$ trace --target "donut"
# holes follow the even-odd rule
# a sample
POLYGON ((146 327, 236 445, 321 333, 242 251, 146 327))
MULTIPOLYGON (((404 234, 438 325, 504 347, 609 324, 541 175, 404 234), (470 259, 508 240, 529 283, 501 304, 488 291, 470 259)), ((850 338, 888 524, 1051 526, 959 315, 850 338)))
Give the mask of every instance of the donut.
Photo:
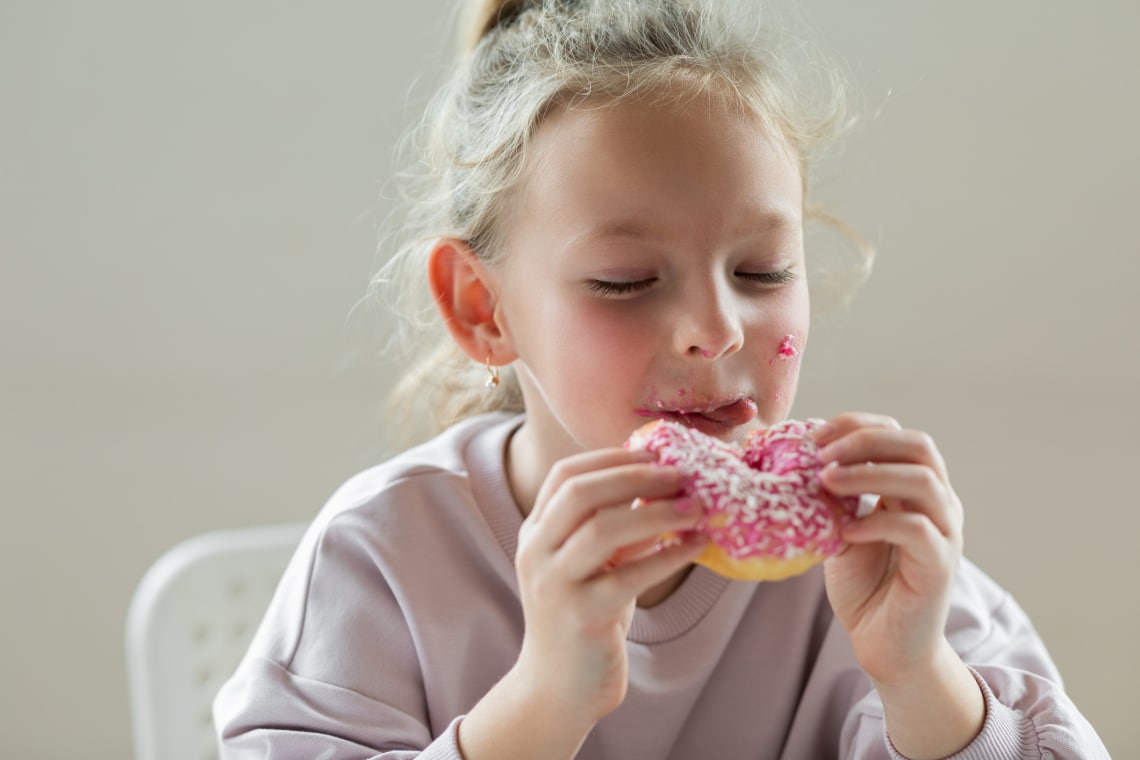
POLYGON ((636 430, 625 443, 628 449, 653 451, 659 463, 680 469, 686 476, 683 494, 702 503, 705 515, 693 530, 707 534, 710 542, 696 562, 732 579, 759 581, 776 581, 798 575, 844 548, 840 528, 860 515, 860 497, 839 498, 825 491, 817 475, 822 466, 810 432, 824 423, 821 419, 791 420, 751 433, 744 445, 722 441, 676 422, 658 419, 636 430))

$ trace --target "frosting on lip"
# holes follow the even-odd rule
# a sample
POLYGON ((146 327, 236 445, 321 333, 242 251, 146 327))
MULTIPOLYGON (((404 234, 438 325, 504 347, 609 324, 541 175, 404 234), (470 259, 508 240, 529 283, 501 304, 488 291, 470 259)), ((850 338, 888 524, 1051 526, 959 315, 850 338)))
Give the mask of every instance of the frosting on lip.
POLYGON ((639 410, 641 416, 666 419, 703 430, 716 427, 729 428, 737 427, 751 422, 758 414, 757 404, 750 397, 740 397, 728 401, 716 402, 706 405, 697 405, 689 407, 669 409, 665 408, 639 410))
POLYGON ((758 415, 758 409, 756 403, 751 398, 743 397, 729 403, 712 408, 693 412, 713 421, 724 425, 733 427, 745 424, 752 421, 758 415))

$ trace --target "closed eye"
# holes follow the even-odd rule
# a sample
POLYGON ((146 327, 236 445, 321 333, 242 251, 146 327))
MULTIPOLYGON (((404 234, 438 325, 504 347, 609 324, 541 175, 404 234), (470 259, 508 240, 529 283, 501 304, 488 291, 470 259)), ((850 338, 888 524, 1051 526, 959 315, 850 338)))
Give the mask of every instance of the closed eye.
POLYGON ((781 285, 793 282, 797 276, 795 272, 791 268, 772 272, 736 272, 736 276, 746 280, 757 284, 774 285, 781 285))
POLYGON ((658 280, 654 277, 641 280, 627 282, 623 281, 616 282, 600 280, 589 280, 586 287, 590 292, 605 296, 619 296, 635 293, 650 287, 658 280))

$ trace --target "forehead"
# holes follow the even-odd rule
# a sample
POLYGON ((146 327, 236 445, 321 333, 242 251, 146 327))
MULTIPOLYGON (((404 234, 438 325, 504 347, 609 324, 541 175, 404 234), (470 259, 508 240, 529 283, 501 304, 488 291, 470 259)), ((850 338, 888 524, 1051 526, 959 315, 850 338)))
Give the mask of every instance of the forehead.
POLYGON ((583 224, 643 236, 655 233, 668 236, 730 233, 739 225, 753 230, 781 219, 797 223, 802 217, 803 192, 797 161, 783 139, 775 136, 755 114, 714 99, 692 98, 682 102, 636 100, 583 102, 572 107, 561 106, 551 110, 534 134, 527 151, 514 201, 514 226, 525 226, 539 220, 546 230, 580 235, 583 224))

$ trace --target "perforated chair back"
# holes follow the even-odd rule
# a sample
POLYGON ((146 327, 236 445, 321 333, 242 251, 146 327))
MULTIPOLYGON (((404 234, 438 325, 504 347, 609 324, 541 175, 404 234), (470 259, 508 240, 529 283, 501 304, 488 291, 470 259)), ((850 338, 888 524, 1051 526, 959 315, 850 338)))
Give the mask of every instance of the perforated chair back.
POLYGON ((305 524, 285 524, 212 532, 189 539, 166 552, 147 571, 136 590, 129 606, 126 635, 128 684, 136 760, 209 760, 218 758, 211 713, 212 702, 223 682, 232 674, 248 646, 287 563, 305 528, 305 524))

